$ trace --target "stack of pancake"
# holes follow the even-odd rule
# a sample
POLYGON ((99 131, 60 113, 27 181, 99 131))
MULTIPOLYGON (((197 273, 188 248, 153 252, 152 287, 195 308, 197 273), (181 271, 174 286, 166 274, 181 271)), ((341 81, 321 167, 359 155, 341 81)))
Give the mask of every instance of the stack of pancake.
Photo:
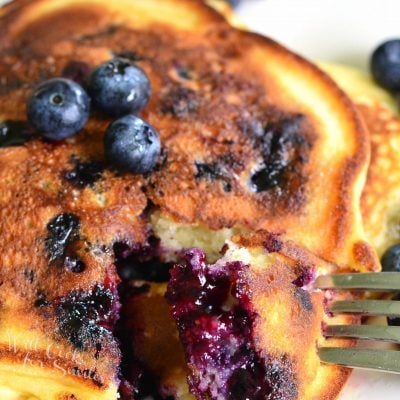
MULTIPOLYGON (((141 115, 159 131, 163 152, 155 171, 146 176, 116 172, 104 162, 103 135, 111 119, 94 111, 86 127, 76 136, 59 143, 47 142, 36 136, 22 145, 0 147, 0 399, 87 400, 163 398, 186 399, 262 399, 303 400, 336 398, 350 371, 345 368, 320 364, 316 348, 324 343, 321 325, 351 322, 353 317, 334 317, 325 310, 328 302, 340 294, 314 291, 311 284, 318 274, 352 271, 376 271, 380 268, 377 255, 397 239, 396 207, 400 181, 395 172, 399 122, 390 106, 390 99, 357 73, 340 67, 325 66, 328 72, 349 92, 350 97, 321 69, 268 38, 234 27, 223 15, 199 0, 35 0, 16 0, 0 9, 0 132, 6 136, 27 131, 25 106, 33 87, 48 78, 64 76, 85 82, 85 76, 99 64, 116 56, 141 66, 152 83, 152 99, 141 115), (72 248, 86 266, 83 272, 73 273, 49 255, 49 242, 56 241, 53 226, 75 220, 66 252, 72 248), (95 164, 96 176, 87 177, 95 164)), ((352 341, 330 339, 330 345, 352 346, 352 341)))

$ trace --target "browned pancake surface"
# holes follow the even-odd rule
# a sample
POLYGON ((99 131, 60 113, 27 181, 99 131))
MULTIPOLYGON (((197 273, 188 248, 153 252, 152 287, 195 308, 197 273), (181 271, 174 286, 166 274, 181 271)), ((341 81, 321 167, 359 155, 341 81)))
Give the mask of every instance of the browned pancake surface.
MULTIPOLYGON (((149 199, 167 215, 180 222, 201 223, 214 229, 239 225, 285 232, 317 253, 342 265, 353 263, 360 268, 374 268, 374 254, 362 241, 362 233, 357 208, 357 199, 368 151, 364 128, 348 99, 326 76, 300 58, 271 41, 251 33, 234 30, 216 13, 196 2, 182 2, 182 7, 194 7, 200 28, 189 32, 176 21, 162 23, 156 18, 148 24, 134 15, 127 21, 107 12, 98 4, 77 3, 68 7, 68 18, 74 21, 73 27, 65 26, 65 9, 56 9, 33 22, 30 13, 46 10, 45 2, 35 7, 18 2, 10 6, 2 24, 5 39, 2 46, 4 75, 2 91, 7 101, 3 101, 3 114, 12 119, 23 119, 26 100, 33 85, 49 77, 58 76, 71 61, 85 63, 89 70, 115 55, 123 55, 134 60, 147 72, 152 82, 153 94, 150 104, 141 114, 160 132, 165 153, 158 169, 148 180, 147 191, 149 199), (285 68, 287 74, 309 81, 319 95, 337 111, 340 128, 348 132, 344 147, 327 164, 325 142, 333 139, 311 104, 302 103, 277 80, 285 68)), ((100 141, 102 133, 100 128, 97 133, 100 141)))
MULTIPOLYGON (((368 156, 368 144, 363 125, 349 100, 330 79, 313 66, 270 40, 256 35, 232 29, 219 15, 197 1, 122 2, 115 5, 104 2, 24 1, 20 0, 2 9, 0 23, 0 76, 0 118, 23 122, 27 100, 35 84, 75 69, 78 62, 84 73, 116 55, 131 59, 143 68, 150 77, 153 93, 150 103, 141 114, 161 135, 163 154, 155 171, 148 177, 119 174, 103 162, 103 134, 110 120, 94 112, 88 124, 77 136, 62 143, 48 143, 36 138, 21 147, 0 149, 0 233, 2 237, 0 259, 1 303, 4 317, 21 316, 22 325, 50 334, 51 339, 68 347, 70 343, 60 333, 59 303, 74 291, 87 294, 97 286, 115 280, 113 245, 121 241, 136 249, 146 245, 151 229, 145 211, 149 203, 177 222, 200 224, 215 229, 237 225, 283 232, 323 257, 348 267, 371 269, 375 267, 375 256, 363 239, 358 214, 358 194, 368 156), (80 257, 86 268, 80 275, 68 271, 61 260, 52 261, 48 249, 49 225, 54 218, 67 212, 79 218, 79 233, 67 250, 80 257), (317 99, 326 98, 326 105, 336 111, 338 127, 347 133, 347 140, 327 163, 327 140, 333 141, 331 128, 325 127, 311 98, 309 105, 277 79, 283 75, 307 81, 317 99), (80 186, 65 177, 78 163, 102 164, 100 177, 90 185, 80 186), (140 12, 123 14, 121 6, 135 3, 140 12), (160 6, 160 13, 142 14, 149 3, 160 6), (163 16, 163 11, 173 9, 176 15, 173 20, 163 16), (43 298, 48 303, 43 307, 34 307, 43 298)), ((100 355, 88 345, 84 354, 85 362, 96 371, 96 380, 106 387, 115 377, 119 360, 115 342, 106 334, 100 355)))

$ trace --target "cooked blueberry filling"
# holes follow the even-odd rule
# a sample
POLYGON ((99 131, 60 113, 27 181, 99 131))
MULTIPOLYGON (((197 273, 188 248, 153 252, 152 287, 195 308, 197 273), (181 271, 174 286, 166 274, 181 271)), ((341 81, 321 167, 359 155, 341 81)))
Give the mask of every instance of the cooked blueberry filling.
MULTIPOLYGON (((141 362, 133 358, 129 363, 125 364, 123 362, 122 366, 124 378, 121 381, 119 388, 119 393, 121 400, 173 400, 173 398, 161 396, 158 390, 159 383, 155 376, 144 367, 141 362)), ((126 354, 125 350, 122 354, 126 354)))
POLYGON ((124 280, 140 280, 152 282, 167 282, 169 279, 169 271, 171 267, 171 263, 164 263, 156 258, 158 242, 151 238, 149 246, 138 248, 130 247, 125 243, 119 242, 114 244, 115 263, 119 276, 124 280))
POLYGON ((102 163, 98 161, 81 161, 74 159, 73 161, 75 165, 73 169, 69 171, 65 172, 64 176, 66 180, 67 180, 75 186, 79 188, 83 188, 87 186, 91 186, 97 181, 101 178, 104 167, 102 163))
POLYGON ((256 315, 252 309, 249 290, 246 283, 245 272, 248 267, 240 262, 230 262, 223 265, 207 265, 204 252, 196 249, 186 252, 186 264, 173 266, 166 296, 172 307, 173 316, 176 321, 191 372, 188 380, 191 392, 200 400, 215 399, 240 400, 244 399, 259 400, 270 398, 292 399, 295 391, 292 378, 283 383, 281 378, 274 375, 270 362, 261 357, 255 347, 253 339, 253 325, 256 315))
POLYGON ((48 252, 50 262, 63 258, 66 249, 69 244, 79 239, 80 222, 79 217, 71 213, 63 213, 65 214, 60 214, 53 218, 47 225, 48 236, 44 242, 48 252))
POLYGON ((25 122, 19 121, 7 120, 0 123, 0 148, 5 147, 16 146, 21 145, 28 141, 32 138, 32 133, 25 122))
POLYGON ((293 172, 296 165, 306 159, 307 151, 310 145, 301 131, 303 129, 302 125, 303 117, 299 115, 286 118, 274 123, 270 123, 265 127, 263 135, 256 135, 254 138, 254 144, 256 149, 261 149, 261 154, 263 161, 260 166, 251 177, 251 187, 256 192, 266 191, 283 184, 291 174, 288 172, 293 172))
POLYGON ((80 257, 76 255, 71 255, 73 256, 66 256, 64 260, 64 265, 68 270, 72 272, 77 273, 83 272, 85 268, 85 264, 84 263, 80 258, 80 257))
POLYGON ((56 308, 58 327, 59 333, 79 349, 83 350, 92 347, 96 348, 96 345, 101 344, 103 338, 109 335, 114 327, 118 317, 119 305, 117 297, 112 288, 107 288, 103 286, 97 285, 91 292, 75 291, 60 300, 56 308))

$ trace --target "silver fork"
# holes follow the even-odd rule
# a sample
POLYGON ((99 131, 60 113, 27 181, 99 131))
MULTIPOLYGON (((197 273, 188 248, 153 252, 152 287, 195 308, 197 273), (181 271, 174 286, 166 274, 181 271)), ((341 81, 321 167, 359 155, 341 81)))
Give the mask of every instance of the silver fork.
MULTIPOLYGON (((368 348, 358 348, 322 347, 318 349, 321 362, 336 364, 354 368, 359 368, 396 373, 400 373, 400 351, 368 348)), ((377 291, 382 293, 389 292, 400 292, 400 272, 383 272, 379 273, 363 273, 326 275, 318 277, 314 284, 315 288, 321 289, 377 291)), ((349 325, 329 325, 324 332, 325 337, 339 337, 366 340, 375 340, 400 344, 400 326, 349 325)), ((355 314, 367 316, 373 316, 400 317, 400 301, 392 300, 360 300, 346 301, 342 300, 333 302, 330 306, 330 311, 335 314, 355 314)))

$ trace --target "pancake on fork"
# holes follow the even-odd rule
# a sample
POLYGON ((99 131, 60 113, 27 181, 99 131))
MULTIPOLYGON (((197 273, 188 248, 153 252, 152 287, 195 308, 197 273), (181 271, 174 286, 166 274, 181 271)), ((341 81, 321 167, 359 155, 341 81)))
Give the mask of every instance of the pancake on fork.
MULTIPOLYGON (((128 299, 123 306, 127 332, 132 332, 133 346, 137 357, 159 376, 160 393, 180 400, 211 399, 335 399, 351 370, 321 364, 315 348, 326 344, 321 332, 321 324, 357 323, 355 318, 347 316, 332 316, 325 312, 330 299, 321 292, 310 290, 316 273, 335 271, 335 266, 325 262, 294 243, 283 238, 260 230, 257 234, 234 237, 225 244, 222 256, 212 265, 208 264, 205 254, 201 249, 193 249, 186 252, 183 261, 172 269, 166 300, 164 296, 165 283, 148 283, 146 289, 128 299), (172 305, 173 315, 178 327, 181 344, 175 331, 175 327, 168 314, 168 304, 172 305)), ((329 339, 329 346, 348 346, 353 343, 346 340, 329 339)), ((137 283, 131 282, 131 288, 136 287, 137 283)), ((342 294, 343 299, 350 297, 342 294)))
MULTIPOLYGON (((25 120, 25 105, 34 85, 52 77, 65 76, 84 82, 87 73, 102 62, 117 56, 138 64, 145 70, 152 83, 153 96, 141 115, 158 130, 164 151, 156 169, 147 176, 121 174, 111 169, 104 161, 103 134, 111 120, 95 112, 83 130, 76 136, 59 143, 46 142, 35 136, 21 146, 0 148, 0 250, 0 391, 12 398, 32 397, 49 400, 116 399, 121 380, 121 394, 139 390, 146 359, 135 359, 127 368, 129 377, 120 375, 121 359, 114 328, 119 317, 118 272, 126 278, 138 278, 136 268, 142 267, 141 280, 154 279, 156 264, 178 259, 183 250, 198 246, 206 252, 211 263, 217 260, 224 242, 236 233, 265 229, 302 249, 287 262, 295 272, 287 273, 283 291, 289 298, 297 286, 288 281, 302 272, 294 268, 302 253, 315 253, 314 274, 337 270, 374 270, 377 266, 376 255, 365 241, 358 204, 368 163, 369 143, 363 123, 348 97, 318 68, 269 39, 231 27, 221 15, 197 0, 122 0, 110 3, 104 0, 17 0, 0 9, 0 100, 3 137, 29 135, 25 120), (72 272, 71 261, 83 271, 72 272)), ((294 358, 295 348, 284 357, 295 372, 311 353, 314 371, 320 370, 329 382, 312 383, 310 374, 292 373, 294 391, 286 392, 286 399, 334 399, 349 372, 341 367, 319 366, 312 339, 294 358)), ((288 326, 300 324, 305 314, 313 327, 320 326, 321 304, 303 313, 289 315, 288 326)), ((264 315, 254 302, 254 312, 264 322, 264 315)), ((275 345, 261 342, 266 355, 275 345)), ((276 264, 269 259, 257 268, 276 264)), ((280 381, 271 393, 280 393, 280 381)), ((276 298, 264 299, 274 307, 276 298)), ((141 321, 124 321, 123 325, 141 321)))

